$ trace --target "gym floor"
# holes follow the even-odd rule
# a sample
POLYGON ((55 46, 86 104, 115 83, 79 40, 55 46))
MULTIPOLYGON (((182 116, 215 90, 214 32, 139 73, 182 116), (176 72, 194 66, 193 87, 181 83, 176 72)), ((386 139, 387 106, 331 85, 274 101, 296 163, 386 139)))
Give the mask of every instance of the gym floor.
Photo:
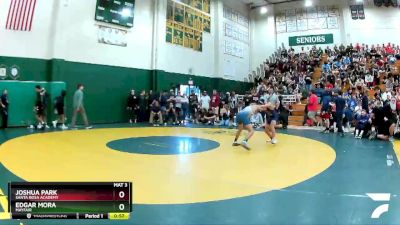
MULTIPOLYGON (((133 211, 128 221, 37 221, 22 221, 0 220, 0 224, 42 224, 219 224, 400 224, 400 170, 396 153, 400 154, 400 144, 380 141, 356 140, 349 134, 342 138, 335 134, 321 134, 316 131, 291 129, 279 132, 277 145, 268 144, 265 134, 259 130, 250 141, 251 151, 231 146, 236 130, 210 127, 152 127, 121 125, 98 125, 94 130, 75 130, 51 132, 36 132, 22 128, 0 130, 0 198, 1 208, 6 208, 7 185, 9 181, 133 181, 133 211), (379 218, 370 218, 374 210, 384 204, 388 204, 388 212, 383 213, 379 218), (390 195, 390 201, 375 201, 366 194, 377 193, 390 195)), ((4 214, 0 214, 0 219, 5 219, 4 214)))

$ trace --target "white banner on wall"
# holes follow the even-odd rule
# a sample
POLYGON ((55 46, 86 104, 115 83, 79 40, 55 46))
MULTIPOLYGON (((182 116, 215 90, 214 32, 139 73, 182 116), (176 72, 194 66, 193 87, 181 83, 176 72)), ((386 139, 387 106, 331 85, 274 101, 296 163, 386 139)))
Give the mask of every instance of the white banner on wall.
POLYGON ((224 5, 224 18, 230 21, 224 21, 224 27, 225 31, 224 34, 225 36, 244 43, 248 45, 249 41, 250 34, 249 33, 249 18, 244 15, 227 6, 224 5))
POLYGON ((296 9, 296 15, 298 20, 308 19, 307 18, 307 13, 305 9, 301 8, 302 9, 296 9))
POLYGON ((308 20, 306 19, 301 19, 297 20, 297 30, 300 31, 304 31, 308 30, 308 20))
POLYGON ((280 14, 276 16, 276 21, 279 22, 285 22, 286 20, 286 16, 284 14, 280 14))
POLYGON ((98 42, 100 43, 112 45, 127 47, 127 32, 128 31, 115 28, 108 27, 100 25, 99 24, 98 37, 98 42))
POLYGON ((286 10, 286 20, 292 20, 296 19, 296 9, 288 9, 290 10, 286 10))
POLYGON ((339 29, 339 10, 334 6, 314 6, 306 9, 302 8, 296 9, 289 9, 276 13, 276 32, 281 33, 312 30, 327 29, 339 29))
POLYGON ((327 19, 325 18, 318 18, 318 28, 316 29, 327 29, 327 19))
POLYGON ((237 11, 224 4, 223 7, 224 17, 222 22, 225 30, 223 36, 224 41, 223 43, 223 70, 224 78, 233 79, 233 78, 242 80, 242 78, 248 71, 250 67, 250 62, 249 55, 250 51, 249 47, 250 37, 250 32, 249 28, 250 26, 248 14, 237 11))
POLYGON ((317 7, 310 7, 308 8, 307 9, 307 18, 317 18, 318 16, 318 14, 317 7))
POLYGON ((285 29, 287 28, 286 26, 286 22, 284 21, 282 22, 277 22, 276 25, 276 29, 277 33, 284 33, 288 30, 285 29))
POLYGON ((226 23, 224 24, 225 28, 225 36, 239 41, 248 44, 249 42, 249 35, 248 30, 243 29, 239 26, 230 24, 228 23, 226 23))
POLYGON ((328 11, 327 6, 322 6, 318 7, 318 17, 320 18, 324 18, 328 16, 328 11))
POLYGON ((328 29, 337 29, 339 28, 338 17, 328 17, 327 19, 327 23, 328 29))
POLYGON ((225 54, 233 56, 240 58, 244 58, 244 46, 241 44, 234 42, 236 41, 225 40, 224 53, 225 54))
POLYGON ((225 41, 224 53, 230 55, 232 55, 232 43, 228 41, 225 41))
POLYGON ((318 18, 311 18, 313 19, 308 19, 308 29, 311 30, 319 29, 319 22, 318 18))
POLYGON ((328 16, 331 17, 338 17, 339 15, 339 10, 335 7, 329 7, 328 12, 328 16))
POLYGON ((224 60, 223 71, 224 69, 223 73, 224 71, 224 76, 229 78, 234 77, 234 76, 236 73, 236 63, 231 60, 224 60))
POLYGON ((249 18, 233 9, 232 9, 229 7, 224 5, 223 12, 223 14, 224 18, 230 20, 243 26, 247 28, 249 27, 249 18))
POLYGON ((238 21, 239 24, 247 28, 249 27, 249 19, 241 14, 239 14, 238 21))
POLYGON ((231 16, 232 20, 232 21, 237 22, 238 22, 238 12, 236 11, 232 11, 232 18, 231 16))
POLYGON ((228 7, 224 7, 223 14, 224 18, 231 20, 232 20, 232 10, 228 7))
POLYGON ((293 20, 285 22, 287 23, 287 32, 296 32, 297 30, 297 22, 296 20, 293 20))

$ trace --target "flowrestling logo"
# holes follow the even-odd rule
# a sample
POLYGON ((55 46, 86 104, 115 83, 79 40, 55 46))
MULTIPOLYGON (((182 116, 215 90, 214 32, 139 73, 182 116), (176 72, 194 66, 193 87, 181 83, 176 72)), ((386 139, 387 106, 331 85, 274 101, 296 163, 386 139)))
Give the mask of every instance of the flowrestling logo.
POLYGON ((391 195, 390 193, 367 193, 368 196, 374 201, 378 202, 387 203, 385 204, 380 205, 372 212, 371 217, 373 219, 377 219, 381 217, 381 215, 389 211, 389 203, 391 195))

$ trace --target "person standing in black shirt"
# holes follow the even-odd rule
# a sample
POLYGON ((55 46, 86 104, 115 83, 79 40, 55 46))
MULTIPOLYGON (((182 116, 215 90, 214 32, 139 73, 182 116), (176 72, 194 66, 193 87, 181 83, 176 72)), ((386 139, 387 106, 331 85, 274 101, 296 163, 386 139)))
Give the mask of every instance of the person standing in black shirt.
POLYGON ((147 112, 149 108, 148 99, 148 95, 147 95, 145 90, 143 90, 139 96, 138 98, 139 102, 139 110, 138 121, 141 122, 145 122, 146 120, 146 112, 147 112))
POLYGON ((344 110, 346 106, 346 100, 341 96, 343 95, 342 91, 339 91, 338 94, 337 98, 335 99, 336 111, 336 120, 337 118, 336 124, 338 128, 338 133, 340 133, 340 136, 343 137, 344 137, 344 133, 342 124, 343 120, 344 110))
POLYGON ((154 92, 152 91, 154 90, 150 90, 149 93, 149 105, 152 105, 155 99, 156 100, 158 101, 159 100, 159 96, 158 93, 154 92))
POLYGON ((244 101, 245 107, 250 106, 251 102, 252 102, 253 98, 250 92, 247 92, 244 98, 244 101))
POLYGON ((159 100, 160 105, 163 118, 165 118, 166 112, 168 105, 168 101, 167 103, 168 98, 167 93, 168 95, 167 91, 163 90, 161 94, 159 100))
MULTIPOLYGON (((37 98, 34 109, 36 113, 36 117, 38 122, 37 129, 43 129, 47 126, 45 122, 46 121, 47 105, 47 97, 45 89, 40 86, 41 85, 36 85, 35 89, 37 93, 37 98)), ((32 125, 30 128, 34 128, 32 125)))
POLYGON ((57 128, 57 124, 60 123, 62 124, 60 128, 64 130, 69 128, 65 125, 65 100, 66 92, 64 89, 61 93, 61 95, 56 98, 55 101, 55 113, 60 117, 56 120, 52 121, 54 129, 55 128, 57 128))
POLYGON ((279 119, 278 119, 281 124, 283 129, 287 129, 289 116, 290 112, 290 107, 288 103, 283 103, 283 97, 281 96, 279 96, 279 102, 281 102, 281 104, 279 104, 279 109, 278 107, 279 115, 279 119))
POLYGON ((153 91, 151 89, 150 91, 146 93, 145 98, 147 103, 146 110, 144 116, 144 121, 149 121, 151 108, 152 101, 151 99, 153 95, 153 91))
POLYGON ((4 129, 8 127, 8 110, 9 104, 8 97, 8 93, 7 89, 5 89, 2 94, 0 100, 1 111, 2 119, 2 128, 4 129))
POLYGON ((128 95, 127 105, 127 109, 129 113, 129 123, 137 123, 137 120, 139 108, 138 106, 139 104, 139 100, 136 94, 135 95, 135 90, 131 90, 129 97, 128 95))
POLYGON ((385 140, 394 141, 393 137, 394 135, 395 129, 397 122, 396 105, 396 101, 395 97, 392 97, 389 103, 385 104, 380 110, 380 114, 378 118, 378 133, 377 138, 383 140, 385 140))
POLYGON ((368 99, 369 94, 369 90, 365 90, 363 95, 362 98, 362 109, 367 111, 368 113, 369 109, 369 97, 368 99))
POLYGON ((191 118, 192 122, 196 121, 199 104, 197 95, 196 95, 194 90, 192 90, 190 95, 189 97, 190 113, 191 118))
POLYGON ((42 88, 40 95, 42 103, 43 109, 43 118, 44 126, 47 130, 49 127, 47 124, 47 116, 49 101, 50 97, 45 88, 42 88))

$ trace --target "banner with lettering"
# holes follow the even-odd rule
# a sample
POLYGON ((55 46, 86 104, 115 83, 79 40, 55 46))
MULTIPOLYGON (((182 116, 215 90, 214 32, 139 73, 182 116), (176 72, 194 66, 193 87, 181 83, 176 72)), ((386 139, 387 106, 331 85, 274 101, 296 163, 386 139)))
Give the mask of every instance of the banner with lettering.
POLYGON ((210 4, 211 4, 210 0, 203 0, 203 9, 202 11, 206 13, 210 14, 210 7, 211 9, 210 4))
POLYGON ((127 47, 127 31, 125 30, 99 25, 98 34, 98 42, 103 44, 114 45, 123 47, 127 47))
POLYGON ((184 44, 183 46, 187 48, 192 48, 193 50, 194 46, 193 44, 194 38, 194 30, 191 28, 186 27, 185 29, 184 40, 184 44))
POLYGON ((202 27, 204 32, 210 33, 211 31, 211 17, 206 15, 203 15, 203 27, 202 27))
POLYGON ((166 32, 166 42, 171 43, 173 43, 173 34, 174 26, 174 22, 170 21, 167 21, 166 32))
MULTIPOLYGON (((276 12, 275 22, 276 28, 276 33, 286 33, 300 31, 312 30, 335 29, 339 29, 339 24, 335 23, 338 19, 340 15, 339 11, 337 6, 332 5, 328 6, 317 6, 309 7, 306 9, 302 8, 294 9, 286 9, 276 12), (331 24, 328 23, 331 22, 331 24)), ((357 9, 354 11, 357 12, 357 9)))
POLYGON ((351 16, 353 20, 355 20, 359 19, 358 12, 358 5, 352 5, 350 6, 351 16))
POLYGON ((203 32, 211 33, 211 26, 210 5, 211 4, 210 0, 167 0, 167 9, 166 42, 174 44, 193 49, 197 51, 202 51, 202 38, 203 32))
POLYGON ((365 15, 364 6, 362 5, 358 5, 358 15, 359 19, 363 20, 364 18, 365 20, 365 15))
POLYGON ((318 35, 313 35, 301 36, 297 36, 289 37, 289 46, 293 46, 310 45, 326 44, 330 44, 334 43, 333 34, 322 34, 318 35))
POLYGON ((194 50, 199 51, 201 52, 202 50, 202 41, 203 43, 202 36, 202 32, 194 30, 196 31, 194 31, 193 48, 194 50))
POLYGON ((181 25, 177 23, 174 23, 173 40, 173 44, 179 45, 183 46, 183 42, 184 32, 185 29, 184 26, 181 25))

